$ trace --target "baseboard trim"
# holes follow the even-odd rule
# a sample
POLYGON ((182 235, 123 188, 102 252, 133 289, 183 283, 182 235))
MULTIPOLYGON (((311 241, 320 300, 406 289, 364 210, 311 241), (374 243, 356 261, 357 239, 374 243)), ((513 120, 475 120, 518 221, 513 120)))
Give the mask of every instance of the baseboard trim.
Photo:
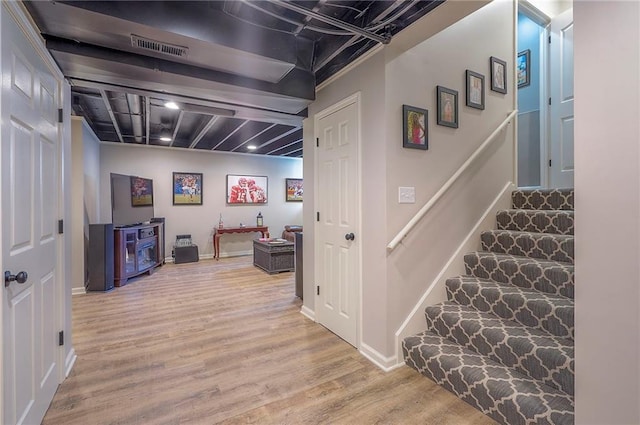
POLYGON ((83 295, 87 293, 86 288, 82 287, 73 287, 71 292, 72 296, 79 295, 83 295))
POLYGON ((398 359, 397 355, 389 357, 384 356, 376 350, 369 346, 365 343, 361 343, 359 351, 362 355, 381 369, 386 372, 389 372, 403 365, 404 362, 398 364, 398 359))
POLYGON ((463 256, 472 238, 477 238, 482 230, 486 230, 487 224, 491 214, 495 214, 502 204, 510 202, 511 197, 510 194, 515 189, 515 185, 510 180, 504 186, 472 228, 434 279, 429 285, 410 313, 395 333, 396 358, 400 358, 402 352, 401 345, 404 338, 412 334, 412 330, 415 326, 415 321, 420 319, 424 322, 424 311, 429 302, 427 301, 430 295, 438 285, 443 285, 447 278, 449 269, 455 261, 462 261, 463 256))
MULTIPOLYGON (((244 256, 248 256, 253 255, 253 250, 248 250, 246 251, 239 251, 220 254, 220 258, 226 258, 244 256)), ((198 256, 198 260, 208 260, 214 258, 213 253, 203 254, 198 256)), ((172 257, 165 257, 165 263, 174 263, 175 259, 172 257)))
POLYGON ((314 311, 303 305, 300 311, 300 313, 308 318, 313 321, 316 322, 315 313, 314 311))
POLYGON ((65 378, 68 377, 77 359, 77 356, 74 348, 71 348, 71 349, 67 355, 65 361, 65 378))

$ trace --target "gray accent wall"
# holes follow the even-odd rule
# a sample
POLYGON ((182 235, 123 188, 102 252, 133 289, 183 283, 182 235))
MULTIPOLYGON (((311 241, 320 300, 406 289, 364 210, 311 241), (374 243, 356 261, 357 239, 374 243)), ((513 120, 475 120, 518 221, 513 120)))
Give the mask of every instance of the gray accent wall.
POLYGON ((533 187, 540 186, 541 182, 540 176, 541 170, 540 164, 541 158, 540 148, 541 144, 540 136, 540 110, 535 110, 529 112, 518 114, 518 185, 521 187, 533 187))

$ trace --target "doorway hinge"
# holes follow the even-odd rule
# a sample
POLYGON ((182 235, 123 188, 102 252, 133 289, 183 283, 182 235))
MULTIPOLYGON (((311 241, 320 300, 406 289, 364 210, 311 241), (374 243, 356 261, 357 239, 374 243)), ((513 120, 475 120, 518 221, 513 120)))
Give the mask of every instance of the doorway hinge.
POLYGON ((552 161, 550 158, 548 162, 549 166, 550 168, 552 165, 552 161))
POLYGON ((59 331, 58 340, 59 347, 64 345, 64 331, 59 331))
POLYGON ((550 96, 548 100, 548 105, 551 106, 552 102, 552 100, 550 96))
POLYGON ((317 295, 320 295, 320 286, 315 287, 317 288, 317 295))
POLYGON ((60 108, 58 110, 58 121, 59 123, 63 123, 63 110, 64 109, 60 108))
POLYGON ((316 138, 316 147, 319 147, 319 138, 316 138))
POLYGON ((551 35, 549 35, 548 38, 548 43, 551 44, 551 35))
POLYGON ((320 220, 320 214, 321 213, 317 212, 317 222, 321 221, 320 220))
POLYGON ((64 226, 63 219, 59 219, 61 220, 58 220, 58 234, 63 234, 64 232, 64 226))

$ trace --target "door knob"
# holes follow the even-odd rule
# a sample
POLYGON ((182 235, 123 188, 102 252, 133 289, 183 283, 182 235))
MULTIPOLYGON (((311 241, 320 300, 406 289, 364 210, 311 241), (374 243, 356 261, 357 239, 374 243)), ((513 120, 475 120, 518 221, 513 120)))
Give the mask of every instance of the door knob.
POLYGON ((10 271, 5 271, 5 287, 8 287, 12 281, 16 281, 20 284, 22 284, 26 282, 28 278, 28 274, 24 271, 17 273, 17 275, 12 275, 10 271))
POLYGON ((355 237, 354 233, 349 233, 345 235, 345 239, 348 240, 354 241, 355 237))

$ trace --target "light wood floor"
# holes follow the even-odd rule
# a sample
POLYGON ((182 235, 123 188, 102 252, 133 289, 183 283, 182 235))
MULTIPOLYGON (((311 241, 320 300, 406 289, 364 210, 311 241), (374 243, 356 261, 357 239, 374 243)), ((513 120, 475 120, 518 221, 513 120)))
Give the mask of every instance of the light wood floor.
POLYGON ((145 276, 109 293, 92 293, 73 297, 73 337, 78 359, 70 375, 60 387, 42 424, 87 425, 112 424, 394 424, 491 424, 495 422, 407 366, 385 373, 332 333, 300 314, 301 301, 294 296, 293 272, 270 276, 253 266, 250 256, 179 265, 167 264, 150 276, 145 276))

